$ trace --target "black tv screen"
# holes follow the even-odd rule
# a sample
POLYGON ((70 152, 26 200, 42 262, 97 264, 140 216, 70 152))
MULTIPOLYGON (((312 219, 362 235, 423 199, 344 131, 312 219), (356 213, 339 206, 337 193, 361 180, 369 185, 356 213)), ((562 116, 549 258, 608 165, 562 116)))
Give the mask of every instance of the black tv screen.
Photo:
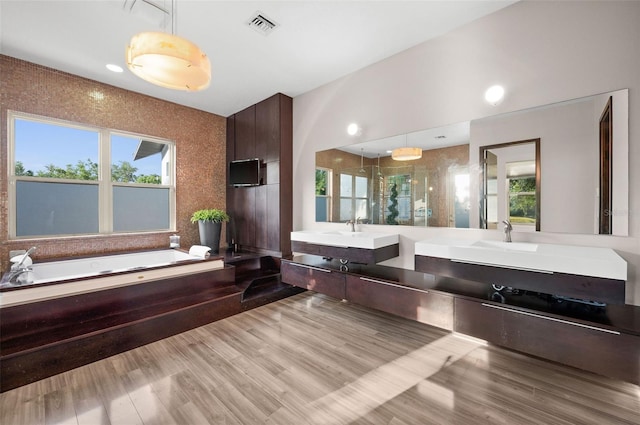
POLYGON ((260 160, 256 158, 257 159, 238 160, 230 162, 229 171, 230 185, 237 186, 255 186, 260 184, 260 160))

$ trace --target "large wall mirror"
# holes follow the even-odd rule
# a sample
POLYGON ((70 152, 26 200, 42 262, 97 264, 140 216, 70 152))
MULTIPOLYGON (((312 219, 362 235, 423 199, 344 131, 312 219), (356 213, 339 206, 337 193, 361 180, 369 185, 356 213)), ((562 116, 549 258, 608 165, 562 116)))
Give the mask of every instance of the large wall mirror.
POLYGON ((363 223, 428 227, 495 228, 502 220, 511 219, 515 230, 628 236, 628 90, 625 89, 549 105, 347 146, 316 153, 316 222, 343 222, 359 218, 363 223), (423 152, 420 159, 401 161, 392 159, 391 151, 403 147, 418 147, 423 152))

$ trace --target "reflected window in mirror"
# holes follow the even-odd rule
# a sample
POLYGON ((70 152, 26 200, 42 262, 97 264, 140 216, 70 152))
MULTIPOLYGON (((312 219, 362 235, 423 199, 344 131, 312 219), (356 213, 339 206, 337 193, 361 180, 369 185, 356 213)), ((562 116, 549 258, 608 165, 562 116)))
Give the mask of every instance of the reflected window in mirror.
POLYGON ((456 166, 449 169, 447 182, 448 186, 449 200, 448 210, 449 216, 449 227, 462 228, 469 228, 469 215, 471 207, 470 200, 470 178, 468 166, 456 166))
POLYGON ((316 203, 316 221, 321 222, 325 222, 329 221, 331 208, 332 176, 332 170, 324 168, 317 168, 316 171, 315 187, 316 203))
MULTIPOLYGON (((368 187, 369 181, 368 177, 362 175, 340 174, 340 193, 339 197, 340 209, 340 221, 345 222, 358 219, 364 222, 368 222, 369 215, 368 208, 368 187)), ((363 174, 367 171, 362 170, 363 174)))
POLYGON ((512 224, 523 230, 535 231, 537 206, 535 168, 535 161, 521 161, 515 162, 507 163, 507 176, 509 220, 512 224))
POLYGON ((489 229, 498 229, 500 223, 505 220, 509 220, 515 230, 524 231, 531 231, 540 230, 540 162, 540 139, 528 140, 504 143, 480 147, 480 156, 482 163, 482 175, 480 199, 480 223, 482 228, 489 229))

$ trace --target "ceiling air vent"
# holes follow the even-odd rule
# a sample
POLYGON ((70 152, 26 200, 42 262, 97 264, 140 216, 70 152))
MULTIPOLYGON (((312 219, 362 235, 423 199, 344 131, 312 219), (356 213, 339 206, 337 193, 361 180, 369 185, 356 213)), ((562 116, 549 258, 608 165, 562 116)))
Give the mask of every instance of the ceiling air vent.
POLYGON ((247 25, 265 36, 270 34, 278 25, 276 22, 266 17, 265 15, 258 11, 247 21, 247 25))

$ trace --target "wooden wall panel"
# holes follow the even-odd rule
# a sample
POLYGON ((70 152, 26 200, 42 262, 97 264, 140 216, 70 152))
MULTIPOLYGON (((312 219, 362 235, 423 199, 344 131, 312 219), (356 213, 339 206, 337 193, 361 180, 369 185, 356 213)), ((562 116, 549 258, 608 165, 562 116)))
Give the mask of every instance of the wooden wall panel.
POLYGON ((267 188, 269 186, 264 185, 255 188, 256 195, 255 218, 255 233, 256 237, 255 242, 255 248, 268 249, 269 239, 268 230, 272 225, 279 226, 278 222, 274 223, 270 223, 268 219, 269 212, 268 205, 269 201, 268 198, 269 196, 267 188))
POLYGON ((251 106, 235 114, 235 159, 237 160, 255 158, 256 156, 256 145, 255 122, 255 106, 251 106))
POLYGON ((280 147, 281 143, 280 134, 280 99, 281 95, 275 95, 257 104, 256 105, 256 151, 263 160, 266 163, 280 160, 280 147))
POLYGON ((291 255, 290 234, 292 226, 292 99, 282 94, 277 94, 228 118, 228 142, 227 152, 235 159, 259 158, 263 164, 263 185, 253 188, 228 188, 228 205, 232 206, 228 212, 232 217, 231 232, 243 249, 250 251, 269 251, 269 255, 291 255))

